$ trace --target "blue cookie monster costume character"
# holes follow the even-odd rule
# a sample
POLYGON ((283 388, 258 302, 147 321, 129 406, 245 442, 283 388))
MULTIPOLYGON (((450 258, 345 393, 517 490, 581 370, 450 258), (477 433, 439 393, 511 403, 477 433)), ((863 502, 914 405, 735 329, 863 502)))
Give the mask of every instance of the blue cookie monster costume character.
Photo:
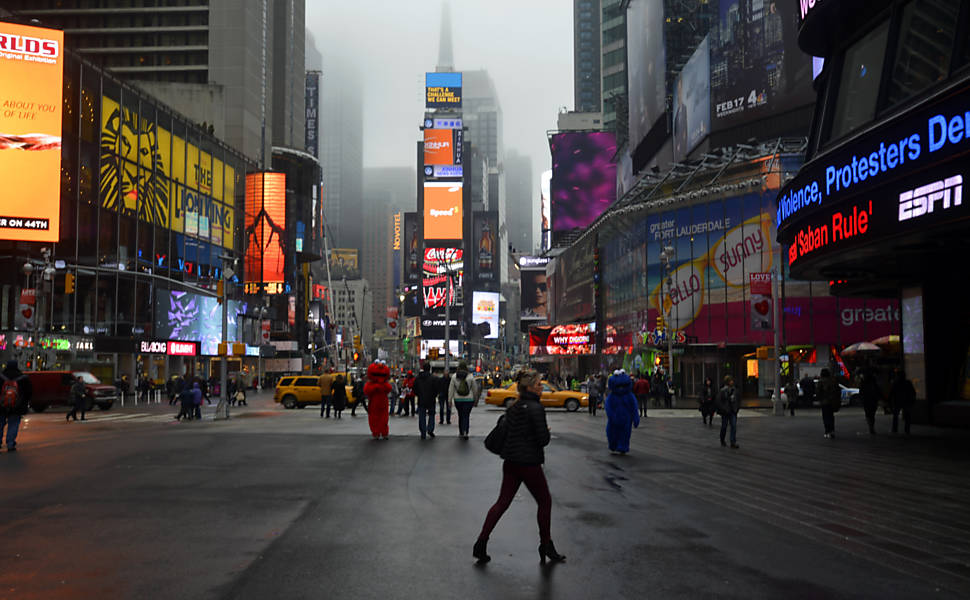
POLYGON ((606 430, 609 448, 611 452, 628 453, 630 448, 631 427, 638 427, 640 419, 636 397, 632 391, 633 381, 629 375, 623 370, 617 370, 609 379, 607 385, 610 391, 605 400, 605 411, 607 415, 607 425, 606 430))

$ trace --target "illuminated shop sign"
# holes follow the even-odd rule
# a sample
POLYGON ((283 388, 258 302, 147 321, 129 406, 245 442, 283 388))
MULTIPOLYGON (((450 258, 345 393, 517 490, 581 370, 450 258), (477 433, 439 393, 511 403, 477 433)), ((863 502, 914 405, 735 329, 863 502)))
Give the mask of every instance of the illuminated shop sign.
POLYGON ((195 342, 175 341, 162 341, 146 340, 139 343, 139 352, 143 354, 156 354, 174 356, 193 356, 197 355, 197 345, 195 342))
POLYGON ((392 249, 395 251, 401 251, 401 245, 402 219, 402 213, 398 212, 393 214, 393 240, 392 249))
POLYGON ((552 260, 548 257, 520 256, 518 261, 521 268, 543 268, 552 260))
POLYGON ((434 129, 463 129, 463 124, 462 119, 458 118, 436 118, 431 122, 434 129))
POLYGON ((960 95, 943 103, 939 102, 916 112, 903 115, 873 133, 860 137, 847 149, 824 157, 806 166, 785 188, 779 196, 775 224, 783 231, 793 218, 819 210, 852 194, 861 194, 930 164, 942 162, 968 150, 970 135, 970 99, 966 90, 960 95))
POLYGON ((193 342, 189 342, 169 341, 167 344, 167 354, 171 356, 194 356, 197 354, 196 349, 196 344, 193 342))
POLYGON ((140 343, 139 352, 145 354, 167 354, 167 342, 163 341, 141 341, 140 343))

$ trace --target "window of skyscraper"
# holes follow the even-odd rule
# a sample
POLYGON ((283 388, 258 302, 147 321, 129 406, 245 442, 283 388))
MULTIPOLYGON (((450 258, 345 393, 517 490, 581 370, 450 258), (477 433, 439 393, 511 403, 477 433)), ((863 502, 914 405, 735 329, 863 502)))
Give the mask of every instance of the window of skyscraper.
POLYGON ((890 107, 919 93, 948 75, 953 44, 960 8, 957 2, 949 3, 925 0, 914 0, 904 8, 900 27, 896 54, 889 91, 888 102, 890 107))

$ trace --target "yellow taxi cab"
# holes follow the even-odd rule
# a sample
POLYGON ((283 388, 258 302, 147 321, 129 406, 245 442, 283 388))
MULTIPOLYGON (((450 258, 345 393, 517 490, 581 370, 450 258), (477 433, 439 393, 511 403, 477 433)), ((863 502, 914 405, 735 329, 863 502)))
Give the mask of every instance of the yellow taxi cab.
MULTIPOLYGON (((557 408, 564 408, 570 412, 575 412, 581 407, 588 407, 588 394, 563 389, 544 380, 542 382, 543 389, 540 399, 541 403, 544 407, 557 408)), ((518 397, 517 384, 513 383, 506 388, 498 388, 487 390, 485 404, 508 407, 518 397)))
MULTIPOLYGON (((296 376, 285 376, 280 379, 275 389, 274 402, 282 404, 286 409, 303 408, 309 404, 321 404, 321 390, 318 384, 318 375, 298 375, 296 376)), ((352 385, 348 382, 346 386, 347 406, 353 405, 355 401, 352 392, 352 385)), ((346 373, 333 373, 333 376, 343 375, 346 381, 346 373)))

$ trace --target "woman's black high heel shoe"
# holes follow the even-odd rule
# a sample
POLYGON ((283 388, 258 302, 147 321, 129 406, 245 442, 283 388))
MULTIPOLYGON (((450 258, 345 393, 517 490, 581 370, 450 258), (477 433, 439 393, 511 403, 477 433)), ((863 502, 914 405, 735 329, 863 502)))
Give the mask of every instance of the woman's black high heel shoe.
POLYGON ((547 558, 552 562, 563 562, 566 560, 566 556, 558 554, 551 539, 548 543, 539 545, 538 550, 540 557, 540 563, 545 564, 547 558))
POLYGON ((490 557, 487 553, 487 540, 478 539, 475 544, 473 551, 473 556, 481 563, 485 563, 490 561, 490 557))

